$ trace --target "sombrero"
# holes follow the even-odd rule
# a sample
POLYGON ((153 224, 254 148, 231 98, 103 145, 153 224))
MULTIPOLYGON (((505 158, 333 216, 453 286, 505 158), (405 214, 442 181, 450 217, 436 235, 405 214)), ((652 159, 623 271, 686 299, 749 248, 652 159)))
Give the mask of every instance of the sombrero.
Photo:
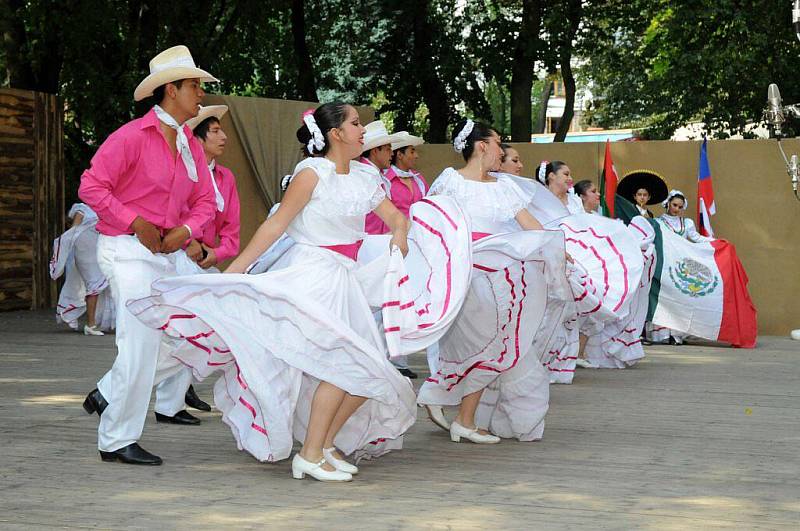
POLYGON ((218 82, 217 78, 196 66, 189 50, 186 46, 180 45, 170 48, 160 53, 149 62, 150 73, 136 88, 134 92, 134 100, 139 101, 152 95, 154 90, 158 87, 182 79, 198 79, 202 82, 218 82))
POLYGON ((631 201, 635 204, 635 194, 637 190, 643 188, 649 191, 651 197, 647 204, 652 205, 660 203, 668 196, 668 188, 662 176, 652 170, 640 169, 627 173, 618 184, 617 189, 617 194, 631 201))
POLYGON ((189 120, 185 123, 192 131, 203 121, 211 117, 221 120, 222 116, 228 111, 228 105, 211 105, 209 106, 201 106, 197 116, 189 120))

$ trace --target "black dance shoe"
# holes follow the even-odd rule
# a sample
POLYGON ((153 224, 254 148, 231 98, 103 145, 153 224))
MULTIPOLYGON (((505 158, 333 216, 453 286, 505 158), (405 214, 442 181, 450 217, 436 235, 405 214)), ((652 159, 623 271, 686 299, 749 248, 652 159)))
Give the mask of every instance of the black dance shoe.
POLYGON ((402 375, 412 379, 417 379, 418 377, 417 373, 414 372, 408 368, 397 369, 402 375))
POLYGON ((96 412, 100 417, 108 405, 108 404, 103 396, 96 387, 95 389, 88 394, 83 403, 83 408, 89 415, 96 412))
POLYGON ((185 409, 177 413, 173 416, 169 416, 155 412, 155 416, 158 423, 167 423, 183 425, 198 425, 202 422, 200 419, 189 414, 185 409))
POLYGON ((211 406, 200 398, 196 393, 192 385, 190 385, 185 395, 185 401, 186 405, 192 408, 203 411, 210 412, 211 410, 211 406))
POLYGON ((129 445, 112 452, 99 451, 102 461, 109 462, 119 461, 126 464, 145 465, 162 465, 162 458, 148 452, 139 446, 137 442, 129 445))

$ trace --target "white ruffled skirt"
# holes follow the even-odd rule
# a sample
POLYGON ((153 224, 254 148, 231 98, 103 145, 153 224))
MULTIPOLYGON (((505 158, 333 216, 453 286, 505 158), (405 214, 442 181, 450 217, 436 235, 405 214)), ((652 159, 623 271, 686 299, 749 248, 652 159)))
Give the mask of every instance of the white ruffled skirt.
POLYGON ((239 449, 246 450, 261 461, 276 461, 289 457, 295 440, 304 440, 313 396, 320 381, 327 381, 352 395, 369 398, 344 425, 333 442, 344 454, 355 454, 357 459, 375 457, 402 446, 402 436, 416 420, 416 399, 412 384, 390 364, 387 354, 401 355, 434 342, 443 334, 463 302, 469 278, 469 262, 460 258, 469 255, 469 225, 453 201, 445 198, 422 202, 412 208, 414 249, 420 263, 427 264, 415 278, 410 278, 399 251, 389 252, 385 238, 383 252, 363 265, 328 249, 283 239, 260 259, 257 265, 265 273, 244 275, 196 275, 159 280, 153 284, 153 296, 128 302, 128 309, 146 324, 182 341, 170 354, 192 369, 194 376, 201 380, 216 372, 223 373, 214 386, 215 404, 232 430, 239 449), (372 312, 382 307, 386 330, 378 329, 372 312))
MULTIPOLYGON (((541 361, 548 371, 552 383, 572 383, 579 351, 579 335, 583 334, 598 345, 606 345, 611 339, 620 336, 625 328, 630 329, 631 315, 636 307, 643 270, 643 259, 638 240, 622 222, 588 214, 579 214, 561 220, 558 225, 564 232, 567 252, 573 257, 575 263, 568 266, 568 276, 575 303, 575 313, 569 316, 554 336, 554 340, 545 350, 541 361)), ((619 342, 614 348, 623 346, 619 342)))
POLYGON ((544 419, 549 405, 549 384, 547 372, 539 361, 541 349, 551 342, 571 297, 564 273, 564 251, 563 236, 560 231, 522 231, 485 237, 473 246, 473 276, 466 299, 457 318, 439 342, 439 356, 436 368, 420 389, 418 400, 423 405, 458 406, 465 395, 483 390, 475 422, 499 436, 527 441, 541 439, 544 429, 544 419))

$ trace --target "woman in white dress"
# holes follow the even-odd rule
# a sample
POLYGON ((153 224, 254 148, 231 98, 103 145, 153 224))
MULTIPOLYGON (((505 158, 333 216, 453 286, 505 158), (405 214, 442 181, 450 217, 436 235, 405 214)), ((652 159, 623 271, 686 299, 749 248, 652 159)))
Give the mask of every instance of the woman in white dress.
POLYGON ((547 373, 539 361, 539 352, 559 324, 563 308, 571 297, 564 273, 565 264, 563 236, 559 231, 543 231, 541 225, 526 209, 527 197, 511 179, 493 177, 490 173, 499 167, 503 152, 498 134, 486 125, 466 120, 455 129, 454 146, 467 163, 458 170, 451 167, 444 170, 432 185, 429 195, 452 197, 470 218, 473 242, 473 275, 465 303, 455 321, 439 342, 439 358, 419 392, 418 402, 427 407, 433 422, 450 432, 451 441, 458 442, 463 439, 482 444, 492 444, 513 436, 525 442, 542 438, 549 399, 549 382, 547 373), (442 407, 458 407, 457 415, 451 423, 442 415, 442 407))
MULTIPOLYGON (((506 175, 516 181, 529 197, 528 209, 539 219, 544 220, 546 228, 559 229, 564 232, 566 249, 572 260, 567 265, 567 275, 575 302, 545 350, 541 351, 541 361, 549 372, 551 383, 571 383, 581 350, 581 338, 584 342, 591 337, 617 338, 632 309, 643 269, 642 253, 639 244, 640 236, 619 221, 587 214, 579 196, 570 192, 571 178, 569 167, 561 161, 545 162, 538 167, 537 181, 506 175)), ((586 367, 597 367, 590 358, 579 362, 586 367)), ((625 356, 629 360, 641 355, 625 356)))
MULTIPOLYGON (((662 230, 668 230, 694 243, 713 241, 713 238, 703 236, 697 231, 693 220, 683 216, 688 204, 685 196, 681 191, 672 189, 662 203, 665 213, 655 219, 661 226, 662 230)), ((667 343, 682 345, 687 335, 653 323, 648 323, 648 339, 655 343, 667 343)))
POLYGON ((160 328, 171 336, 187 340, 173 355, 192 368, 200 379, 219 369, 224 373, 215 386, 215 401, 240 446, 262 461, 282 460, 290 455, 294 438, 304 443, 292 461, 292 476, 299 479, 307 475, 323 481, 350 481, 358 469, 341 455, 356 452, 361 456, 377 456, 393 447, 415 420, 415 396, 409 381, 400 375, 387 358, 384 338, 379 334, 354 261, 364 234, 364 216, 372 210, 391 228, 391 245, 405 252, 409 221, 386 199, 376 172, 352 161, 362 151, 364 130, 354 107, 341 103, 330 103, 304 114, 304 124, 296 133, 308 157, 296 166, 279 209, 260 226, 250 243, 222 275, 198 275, 155 282, 153 296, 128 303, 130 310, 149 326, 160 328), (270 246, 285 232, 295 242, 265 274, 239 275, 270 246))
POLYGON ((87 320, 82 330, 85 335, 100 336, 104 335, 103 330, 112 330, 114 326, 114 307, 108 281, 99 268, 97 261, 97 248, 98 234, 95 228, 98 218, 95 212, 88 206, 83 203, 76 203, 71 208, 67 216, 72 220, 71 228, 54 241, 52 258, 50 264, 50 275, 54 280, 66 273, 66 278, 60 294, 57 306, 57 320, 66 323, 74 330, 78 330, 78 319, 85 311, 87 320))
POLYGON ((589 180, 582 180, 574 184, 574 193, 581 199, 585 213, 596 214, 600 205, 600 194, 595 184, 589 180))

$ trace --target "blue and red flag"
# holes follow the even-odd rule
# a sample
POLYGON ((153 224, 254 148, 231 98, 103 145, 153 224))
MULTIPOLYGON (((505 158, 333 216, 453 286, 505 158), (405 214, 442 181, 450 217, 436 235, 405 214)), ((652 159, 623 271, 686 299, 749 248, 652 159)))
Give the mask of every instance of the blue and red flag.
POLYGON ((708 160, 707 151, 707 140, 704 140, 701 147, 700 156, 698 178, 697 224, 698 230, 703 236, 713 237, 714 235, 710 219, 716 212, 711 173, 708 160))

